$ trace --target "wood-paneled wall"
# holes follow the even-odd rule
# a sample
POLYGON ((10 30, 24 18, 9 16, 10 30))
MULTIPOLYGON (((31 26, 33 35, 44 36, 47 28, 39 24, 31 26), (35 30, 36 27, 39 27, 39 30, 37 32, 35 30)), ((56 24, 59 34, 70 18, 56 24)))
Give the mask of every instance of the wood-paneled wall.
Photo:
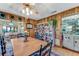
MULTIPOLYGON (((6 20, 11 20, 10 16, 12 16, 10 15, 14 16, 14 20, 18 21, 18 17, 21 17, 22 19, 22 23, 23 21, 25 25, 27 24, 27 22, 28 24, 30 20, 30 22, 33 26, 33 28, 29 30, 29 29, 26 28, 26 26, 25 27, 25 30, 30 32, 30 36, 33 37, 35 36, 34 27, 37 22, 36 20, 32 19, 30 19, 28 20, 21 16, 16 15, 9 13, 4 12, 6 16, 6 20)), ((2 11, 1 10, 1 12, 2 12, 2 11)))
POLYGON ((62 47, 62 36, 61 29, 62 21, 62 17, 68 16, 71 15, 78 13, 79 13, 79 6, 72 8, 59 13, 54 15, 49 16, 45 18, 38 20, 38 23, 44 23, 48 21, 48 20, 52 20, 56 17, 57 18, 57 22, 56 33, 56 39, 58 39, 60 43, 59 44, 60 47, 62 47))

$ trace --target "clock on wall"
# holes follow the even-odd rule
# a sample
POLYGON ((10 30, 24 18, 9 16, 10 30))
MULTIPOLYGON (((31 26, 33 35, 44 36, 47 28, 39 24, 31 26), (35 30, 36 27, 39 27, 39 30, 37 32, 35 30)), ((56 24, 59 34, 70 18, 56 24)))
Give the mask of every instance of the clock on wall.
POLYGON ((5 19, 6 17, 5 13, 1 12, 0 13, 0 17, 1 19, 5 19))

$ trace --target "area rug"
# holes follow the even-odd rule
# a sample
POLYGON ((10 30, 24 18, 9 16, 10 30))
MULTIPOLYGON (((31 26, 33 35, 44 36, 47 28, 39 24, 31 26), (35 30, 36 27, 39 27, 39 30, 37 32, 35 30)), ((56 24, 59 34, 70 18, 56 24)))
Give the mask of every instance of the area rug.
POLYGON ((53 52, 52 50, 51 55, 52 56, 61 56, 61 54, 56 52, 53 52))

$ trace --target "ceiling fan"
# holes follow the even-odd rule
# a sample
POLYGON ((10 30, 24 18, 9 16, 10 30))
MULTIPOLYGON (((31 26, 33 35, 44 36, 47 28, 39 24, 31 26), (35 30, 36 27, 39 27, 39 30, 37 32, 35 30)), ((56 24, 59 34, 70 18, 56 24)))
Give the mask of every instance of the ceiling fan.
POLYGON ((22 6, 23 4, 23 8, 22 12, 25 13, 26 10, 27 14, 27 15, 31 14, 33 15, 38 14, 37 8, 36 10, 35 7, 35 3, 23 3, 22 6), (29 13, 30 14, 28 14, 28 13, 29 13))

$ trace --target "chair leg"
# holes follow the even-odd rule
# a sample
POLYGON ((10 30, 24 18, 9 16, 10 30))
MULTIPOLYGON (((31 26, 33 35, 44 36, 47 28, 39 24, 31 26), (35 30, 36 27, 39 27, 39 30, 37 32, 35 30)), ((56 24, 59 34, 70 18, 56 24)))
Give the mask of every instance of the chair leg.
POLYGON ((39 56, 41 56, 42 52, 42 46, 41 44, 39 52, 39 56))
POLYGON ((49 55, 50 56, 51 55, 52 45, 52 40, 50 43, 49 55))

